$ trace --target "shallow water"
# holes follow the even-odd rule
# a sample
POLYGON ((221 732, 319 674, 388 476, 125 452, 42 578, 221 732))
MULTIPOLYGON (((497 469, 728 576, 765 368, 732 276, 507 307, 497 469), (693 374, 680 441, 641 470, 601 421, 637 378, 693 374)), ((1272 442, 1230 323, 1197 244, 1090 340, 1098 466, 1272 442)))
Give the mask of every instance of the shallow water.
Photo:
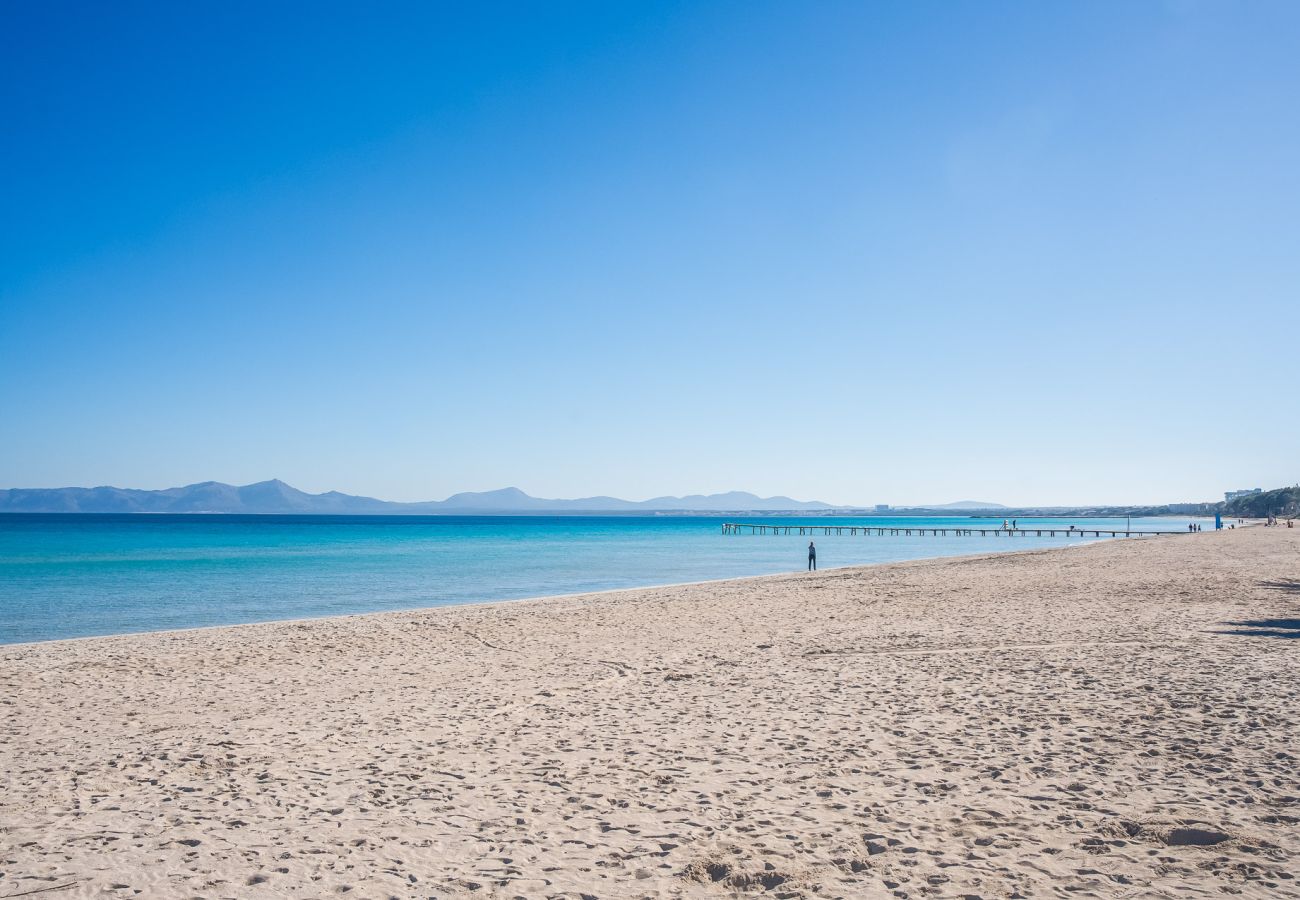
MULTIPOLYGON (((438 606, 804 570, 808 537, 793 535, 722 535, 723 517, 500 517, 145 515, 0 515, 0 643, 4 643, 438 606)), ((1081 543, 1078 537, 883 536, 815 535, 821 568, 1081 543)), ((741 520, 767 523, 996 528, 1002 520, 961 516, 928 518, 746 517, 741 520)), ((1020 519, 1020 526, 1125 528, 1126 519, 1020 519)), ((1132 519, 1133 530, 1186 530, 1191 518, 1132 519)))

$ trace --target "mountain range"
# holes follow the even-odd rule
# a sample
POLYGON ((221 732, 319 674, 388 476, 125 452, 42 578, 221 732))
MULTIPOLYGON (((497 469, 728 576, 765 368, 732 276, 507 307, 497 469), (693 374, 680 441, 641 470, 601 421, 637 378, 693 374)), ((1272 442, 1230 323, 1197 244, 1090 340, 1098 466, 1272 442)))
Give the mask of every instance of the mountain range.
POLYGON ((112 487, 32 489, 19 488, 0 490, 0 512, 17 513, 231 513, 254 514, 464 514, 602 512, 771 512, 832 510, 833 505, 815 501, 800 501, 781 496, 762 498, 746 492, 656 498, 638 502, 603 496, 574 499, 548 499, 532 497, 515 486, 492 491, 458 493, 442 501, 394 502, 331 491, 319 494, 305 493, 277 479, 241 486, 212 481, 161 490, 143 490, 112 487))

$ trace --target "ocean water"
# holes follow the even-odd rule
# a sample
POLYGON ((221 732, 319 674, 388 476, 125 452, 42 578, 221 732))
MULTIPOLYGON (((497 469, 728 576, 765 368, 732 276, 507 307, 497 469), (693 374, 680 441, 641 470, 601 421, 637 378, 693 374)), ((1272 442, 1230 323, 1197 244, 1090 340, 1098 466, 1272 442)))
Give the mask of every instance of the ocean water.
MULTIPOLYGON (((729 520, 775 523, 931 527, 997 527, 1001 521, 966 517, 907 518, 703 517, 401 517, 181 515, 0 515, 0 643, 7 643, 450 605, 804 570, 808 537, 793 535, 723 535, 720 525, 729 520)), ((816 535, 820 568, 1081 543, 1079 537, 853 536, 816 535)), ((1125 528, 1125 519, 1021 519, 1020 526, 1125 528)), ((1132 519, 1133 530, 1186 530, 1190 518, 1132 519)))

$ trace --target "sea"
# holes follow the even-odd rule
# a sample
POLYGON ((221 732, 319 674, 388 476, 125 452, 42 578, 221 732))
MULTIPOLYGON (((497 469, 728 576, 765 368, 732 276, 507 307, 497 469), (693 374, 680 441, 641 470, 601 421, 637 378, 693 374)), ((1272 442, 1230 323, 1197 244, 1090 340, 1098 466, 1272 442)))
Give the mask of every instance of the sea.
MULTIPOLYGON (((1002 518, 945 517, 603 516, 311 516, 0 514, 0 644, 443 606, 760 575, 805 570, 807 541, 815 540, 821 569, 924 558, 1061 546, 1091 541, 1092 537, 1008 537, 848 534, 851 527, 998 528, 1002 518), (723 534, 724 521, 843 527, 843 535, 723 534)), ((1192 518, 1018 518, 1020 528, 1081 528, 1185 531, 1192 518)))

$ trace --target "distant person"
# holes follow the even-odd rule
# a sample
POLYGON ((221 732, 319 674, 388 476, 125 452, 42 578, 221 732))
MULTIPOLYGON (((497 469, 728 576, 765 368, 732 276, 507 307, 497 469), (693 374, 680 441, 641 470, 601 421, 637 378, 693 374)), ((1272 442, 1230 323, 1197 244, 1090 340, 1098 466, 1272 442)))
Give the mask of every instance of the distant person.
POLYGON ((815 571, 817 567, 817 556, 814 542, 810 541, 808 548, 808 571, 815 571))
POLYGON ((1013 519, 1011 523, 1011 527, 1014 531, 1017 527, 1017 520, 1013 519))
POLYGON ((1002 525, 1002 530, 1009 530, 1010 528, 1008 520, 1004 519, 1002 525))

